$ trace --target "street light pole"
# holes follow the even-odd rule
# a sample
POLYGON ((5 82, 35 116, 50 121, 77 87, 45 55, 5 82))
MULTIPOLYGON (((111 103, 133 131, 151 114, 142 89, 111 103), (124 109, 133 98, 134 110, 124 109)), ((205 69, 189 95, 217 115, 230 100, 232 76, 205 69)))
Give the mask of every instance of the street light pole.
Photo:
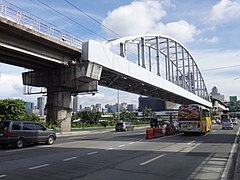
POLYGON ((120 119, 120 115, 119 112, 120 114, 119 109, 119 91, 118 89, 117 99, 118 97, 117 104, 117 113, 118 119, 120 119))

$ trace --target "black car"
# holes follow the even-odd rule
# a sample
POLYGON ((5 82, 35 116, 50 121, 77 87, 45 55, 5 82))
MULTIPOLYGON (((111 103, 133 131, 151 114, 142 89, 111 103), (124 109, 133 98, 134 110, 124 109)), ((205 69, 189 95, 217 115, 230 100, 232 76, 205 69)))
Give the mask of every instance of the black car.
POLYGON ((11 144, 14 145, 18 148, 22 148, 23 147, 25 143, 35 143, 44 142, 47 144, 52 145, 56 139, 57 138, 55 132, 51 130, 49 130, 39 123, 35 122, 27 121, 14 121, 9 120, 5 121, 0 121, 0 146, 5 147, 6 147, 11 144))

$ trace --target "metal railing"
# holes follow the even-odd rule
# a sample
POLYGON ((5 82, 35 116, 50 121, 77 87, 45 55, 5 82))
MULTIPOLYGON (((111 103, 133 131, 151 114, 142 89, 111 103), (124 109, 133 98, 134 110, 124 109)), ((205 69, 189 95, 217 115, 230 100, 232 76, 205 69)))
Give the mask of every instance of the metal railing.
POLYGON ((39 20, 33 18, 28 15, 22 13, 14 9, 3 4, 0 4, 0 16, 31 29, 36 31, 37 32, 48 36, 54 39, 67 44, 78 48, 82 48, 82 41, 78 38, 71 35, 60 30, 55 27, 42 22, 39 20))

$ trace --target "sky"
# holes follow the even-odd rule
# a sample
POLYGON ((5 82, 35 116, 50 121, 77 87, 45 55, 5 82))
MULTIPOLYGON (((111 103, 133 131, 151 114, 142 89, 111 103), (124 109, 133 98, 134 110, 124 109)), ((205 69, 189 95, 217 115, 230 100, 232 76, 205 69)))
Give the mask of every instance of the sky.
MULTIPOLYGON (((189 50, 199 67, 208 89, 209 93, 214 86, 218 87, 218 92, 224 95, 226 100, 231 96, 236 95, 240 100, 240 45, 239 41, 240 33, 240 0, 140 0, 74 0, 0 0, 0 2, 16 9, 25 14, 27 14, 80 38, 83 42, 92 39, 99 41, 104 41, 125 36, 148 33, 156 33, 169 36, 175 39, 182 44, 189 50)), ((11 98, 20 98, 32 102, 36 102, 36 97, 41 95, 24 95, 21 74, 25 69, 0 63, 0 99, 11 98)), ((79 95, 82 106, 88 106, 99 103, 103 105, 117 103, 117 90, 99 87, 99 91, 94 96, 90 95, 79 95)), ((138 95, 127 93, 120 91, 119 103, 131 103, 138 104, 138 95)))

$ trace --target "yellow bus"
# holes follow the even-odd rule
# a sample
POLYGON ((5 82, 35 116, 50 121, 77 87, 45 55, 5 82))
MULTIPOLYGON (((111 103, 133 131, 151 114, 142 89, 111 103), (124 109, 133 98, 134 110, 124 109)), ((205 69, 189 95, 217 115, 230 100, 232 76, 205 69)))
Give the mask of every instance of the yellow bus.
POLYGON ((190 132, 202 133, 204 134, 212 129, 212 124, 211 117, 209 109, 205 108, 202 106, 195 104, 189 104, 187 105, 182 105, 179 107, 178 116, 180 130, 184 132, 186 134, 190 132))

